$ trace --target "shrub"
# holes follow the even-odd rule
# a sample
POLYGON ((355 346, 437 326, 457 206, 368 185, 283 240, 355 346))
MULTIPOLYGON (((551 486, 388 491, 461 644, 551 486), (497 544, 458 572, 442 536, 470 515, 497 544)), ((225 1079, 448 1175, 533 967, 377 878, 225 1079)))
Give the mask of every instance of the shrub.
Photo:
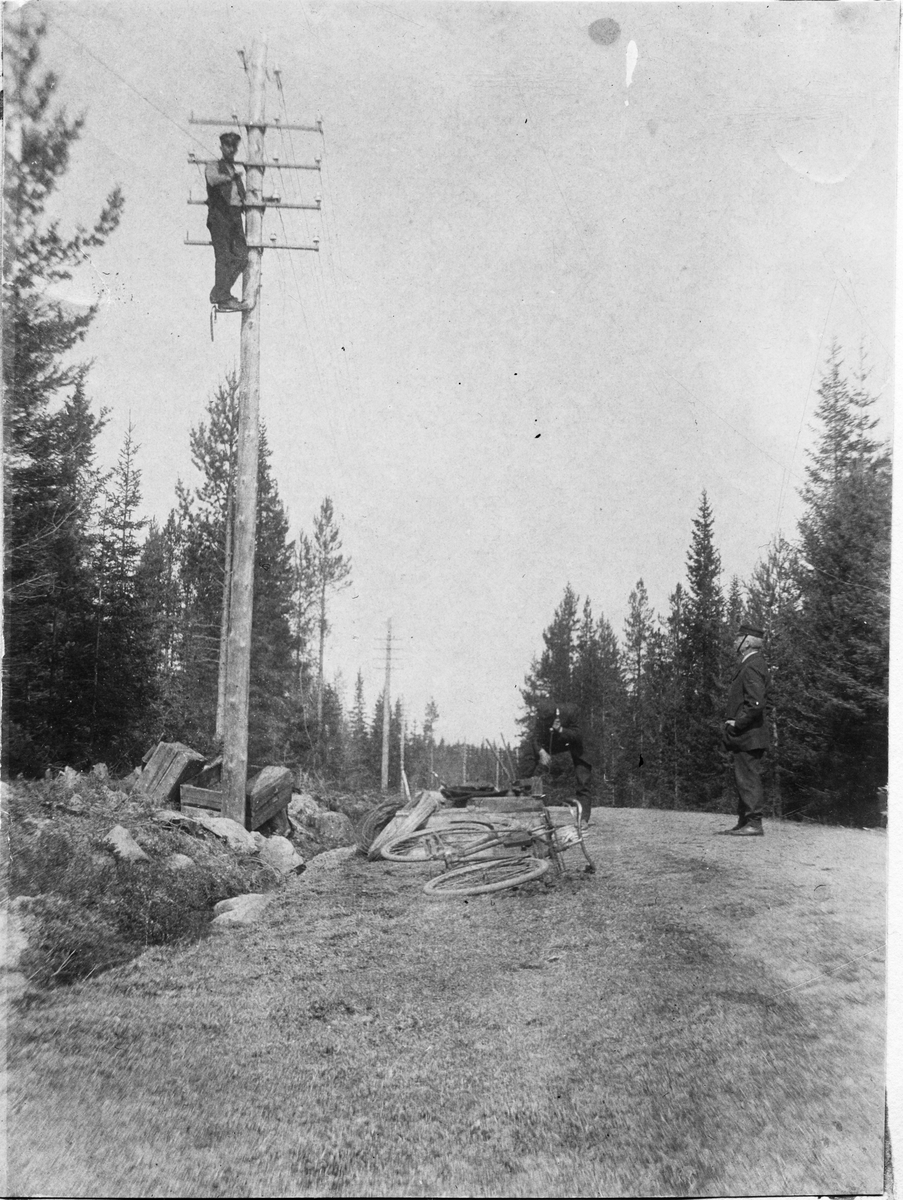
POLYGON ((22 968, 34 985, 46 987, 70 983, 133 958, 147 947, 204 935, 216 902, 245 892, 270 890, 279 884, 279 876, 255 858, 238 858, 221 843, 165 827, 152 819, 156 806, 140 793, 127 794, 113 782, 91 775, 29 783, 18 781, 5 789, 7 827, 9 832, 9 891, 14 896, 32 897, 27 906, 31 927, 30 944, 22 959, 22 968), (149 857, 147 862, 125 862, 112 855, 103 838, 113 824, 126 824, 149 857), (179 871, 164 866, 165 859, 174 852, 188 853, 195 865, 179 871))

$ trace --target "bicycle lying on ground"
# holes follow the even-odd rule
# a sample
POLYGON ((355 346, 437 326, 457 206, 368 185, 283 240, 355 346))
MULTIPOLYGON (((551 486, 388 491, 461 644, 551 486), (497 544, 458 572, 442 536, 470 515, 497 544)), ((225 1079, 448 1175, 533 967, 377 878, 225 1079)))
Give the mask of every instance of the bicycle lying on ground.
POLYGON ((595 873, 595 866, 585 847, 585 831, 578 803, 568 803, 574 822, 555 826, 548 808, 537 814, 538 823, 527 830, 512 823, 505 826, 478 816, 457 821, 441 828, 425 829, 390 842, 382 849, 382 856, 392 861, 403 862, 442 861, 447 869, 425 885, 424 891, 431 896, 462 896, 496 892, 542 878, 554 867, 558 875, 565 873, 561 855, 578 847, 586 860, 585 872, 595 873))

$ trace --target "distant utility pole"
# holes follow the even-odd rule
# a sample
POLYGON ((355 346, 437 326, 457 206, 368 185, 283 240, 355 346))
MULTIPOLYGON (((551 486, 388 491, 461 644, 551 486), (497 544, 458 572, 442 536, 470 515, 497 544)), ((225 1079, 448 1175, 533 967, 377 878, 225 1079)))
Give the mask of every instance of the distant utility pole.
POLYGON ((405 788, 404 776, 405 764, 405 717, 403 701, 400 707, 399 736, 400 772, 399 790, 404 796, 405 788))
POLYGON ((385 675, 381 771, 381 791, 385 793, 388 789, 389 742, 390 732, 390 693, 391 669, 392 623, 390 618, 387 623, 385 675))
MULTIPOLYGON (((263 195, 263 176, 268 165, 283 169, 320 170, 319 156, 314 164, 293 164, 265 159, 266 112, 265 105, 267 45, 264 37, 256 39, 249 59, 240 54, 249 78, 248 120, 240 121, 236 112, 228 118, 190 118, 190 124, 244 127, 247 147, 245 213, 249 261, 243 278, 243 310, 241 327, 238 441, 234 499, 233 536, 224 672, 222 733, 224 814, 244 825, 247 770, 250 662, 256 531, 257 475, 259 446, 260 298, 263 249, 319 250, 318 240, 309 246, 263 241, 263 215, 266 207, 319 209, 321 204, 283 204, 278 196, 263 195)), ((322 133, 322 125, 290 125, 274 120, 273 127, 322 133)), ((210 246, 210 242, 186 238, 186 244, 210 246)), ((192 154, 188 160, 198 165, 205 165, 192 154)), ((202 204, 207 201, 189 199, 189 203, 202 204)))

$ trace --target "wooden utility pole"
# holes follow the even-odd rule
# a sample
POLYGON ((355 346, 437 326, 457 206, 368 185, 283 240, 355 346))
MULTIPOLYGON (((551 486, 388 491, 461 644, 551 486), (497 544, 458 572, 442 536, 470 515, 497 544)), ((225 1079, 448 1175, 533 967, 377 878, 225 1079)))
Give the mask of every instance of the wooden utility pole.
POLYGON ((400 791, 404 796, 405 786, 405 780, 404 776, 405 766, 405 719, 404 706, 402 702, 400 709, 399 734, 400 778, 400 791))
POLYGON ((234 475, 230 468, 227 487, 227 500, 224 545, 224 582, 221 609, 221 621, 217 705, 215 737, 219 741, 223 740, 226 688, 229 620, 231 597, 232 564, 233 554, 233 539, 234 475))
POLYGON ((248 161, 246 173, 246 237, 250 250, 243 282, 243 301, 248 309, 242 314, 234 549, 226 669, 223 765, 224 815, 244 825, 248 735, 250 662, 256 535, 257 486, 259 442, 260 313, 259 305, 262 257, 262 195, 265 118, 266 42, 260 38, 253 46, 249 67, 250 101, 247 135, 248 161))
MULTIPOLYGON (((245 219, 249 258, 243 281, 243 310, 241 323, 238 439, 231 554, 231 580, 228 597, 224 655, 221 647, 223 711, 222 716, 223 756, 222 788, 224 795, 222 814, 245 825, 246 801, 250 665, 256 537, 257 483, 259 447, 260 321, 260 298, 263 248, 318 251, 318 238, 310 246, 263 241, 263 214, 267 207, 320 209, 319 198, 315 204, 283 204, 278 196, 263 196, 263 177, 268 164, 283 169, 320 170, 319 156, 313 164, 267 162, 265 154, 267 46, 264 36, 255 41, 250 56, 241 55, 249 77, 248 120, 240 122, 234 112, 230 118, 189 118, 193 125, 216 125, 223 129, 240 123, 246 130, 245 219)), ((292 125, 276 120, 272 123, 279 128, 322 133, 322 125, 292 125)), ((210 241, 185 238, 186 244, 210 246, 210 241)), ((207 163, 190 154, 189 161, 203 167, 207 163)), ((189 204, 206 204, 206 200, 189 199, 189 204)))
POLYGON ((390 618, 387 623, 386 655, 385 676, 381 773, 381 791, 385 793, 388 789, 389 748, 390 726, 390 700, 392 623, 390 618))

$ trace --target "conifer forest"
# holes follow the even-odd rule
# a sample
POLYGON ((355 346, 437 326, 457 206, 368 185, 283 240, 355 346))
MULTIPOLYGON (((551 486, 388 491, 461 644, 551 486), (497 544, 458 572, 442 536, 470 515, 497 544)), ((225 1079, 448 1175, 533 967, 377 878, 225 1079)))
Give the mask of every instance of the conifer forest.
MULTIPOLYGON (((92 395, 90 361, 82 346, 97 310, 74 314, 48 293, 48 284, 71 276, 86 249, 114 238, 128 197, 114 189, 98 214, 78 213, 70 236, 46 212, 49 199, 61 188, 84 122, 60 107, 55 79, 41 64, 41 26, 8 27, 6 53, 21 141, 18 162, 7 159, 4 236, 4 767, 9 774, 33 777, 99 762, 128 772, 159 739, 180 742, 214 755, 222 729, 221 657, 225 580, 230 569, 238 384, 233 374, 219 380, 181 453, 198 485, 180 485, 165 522, 142 517, 141 447, 131 429, 112 464, 98 461, 97 442, 106 420, 104 398, 92 395)), ((599 805, 732 810, 729 766, 720 741, 724 697, 733 659, 731 641, 742 619, 762 624, 772 679, 772 745, 766 786, 772 815, 856 824, 877 823, 887 780, 891 513, 890 447, 877 436, 868 360, 857 347, 830 343, 816 374, 800 519, 794 538, 775 537, 745 578, 724 579, 718 545, 718 516, 704 491, 687 534, 685 570, 660 610, 637 578, 621 629, 562 578, 561 598, 523 671, 523 727, 545 693, 578 703, 599 805)), ((331 601, 353 579, 354 563, 344 550, 335 497, 325 496, 304 530, 291 527, 271 464, 266 428, 261 426, 248 761, 284 764, 347 789, 379 787, 384 719, 382 695, 368 712, 360 672, 349 702, 324 675, 324 648, 342 633, 330 625, 331 601)), ((410 787, 498 780, 499 757, 489 745, 450 745, 436 735, 441 716, 434 702, 408 727, 396 700, 390 714, 389 787, 399 788, 402 752, 410 787)))

